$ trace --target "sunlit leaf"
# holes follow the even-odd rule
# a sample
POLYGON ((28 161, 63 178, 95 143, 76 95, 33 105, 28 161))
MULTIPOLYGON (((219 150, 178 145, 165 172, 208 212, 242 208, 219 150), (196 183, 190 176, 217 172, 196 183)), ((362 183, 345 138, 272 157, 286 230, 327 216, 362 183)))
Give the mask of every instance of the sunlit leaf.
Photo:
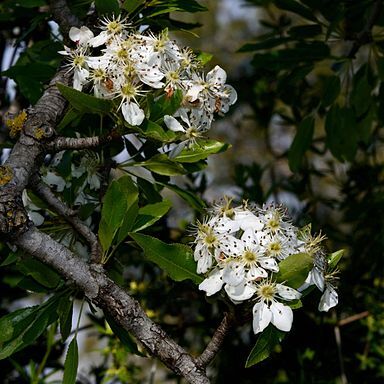
POLYGON ((183 244, 167 244, 153 237, 146 235, 135 233, 131 233, 130 235, 143 250, 146 257, 150 260, 155 263, 169 275, 174 281, 180 281, 188 279, 192 280, 196 284, 203 282, 203 277, 196 273, 196 268, 197 264, 194 260, 191 248, 183 244))
POLYGON ((112 110, 114 105, 112 101, 107 99, 97 98, 79 91, 58 82, 57 86, 61 94, 68 100, 72 107, 79 111, 83 113, 87 113, 108 114, 112 110))
POLYGON ((279 264, 279 271, 276 275, 276 281, 282 283, 295 289, 300 287, 304 282, 309 272, 313 266, 313 260, 312 256, 306 253, 297 253, 289 256, 283 260, 279 264))

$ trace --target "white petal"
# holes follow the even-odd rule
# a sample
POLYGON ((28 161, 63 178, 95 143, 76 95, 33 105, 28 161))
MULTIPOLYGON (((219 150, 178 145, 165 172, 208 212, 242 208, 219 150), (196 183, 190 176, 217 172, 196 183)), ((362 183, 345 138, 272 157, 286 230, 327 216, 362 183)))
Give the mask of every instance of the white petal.
POLYGON ((251 212, 247 210, 243 211, 237 211, 234 218, 240 222, 240 226, 244 231, 248 229, 251 229, 255 231, 261 230, 263 228, 263 224, 259 218, 251 212))
POLYGON ((143 121, 145 117, 144 111, 135 103, 133 102, 126 102, 122 104, 121 109, 125 120, 131 125, 136 126, 140 125, 143 121))
POLYGON ((207 82, 212 82, 218 85, 224 85, 226 81, 227 77, 226 73, 220 66, 216 65, 207 75, 207 82))
POLYGON ((277 294, 282 298, 288 300, 296 300, 300 298, 301 297, 301 293, 300 293, 296 290, 292 288, 282 284, 276 284, 276 286, 277 294))
POLYGON ((208 278, 207 278, 199 285, 199 289, 205 291, 208 297, 216 293, 221 289, 223 285, 222 276, 222 270, 217 268, 211 272, 208 278))
POLYGON ((253 330, 255 334, 262 332, 269 324, 271 322, 272 316, 272 312, 264 302, 259 302, 254 305, 253 310, 253 330))
POLYGON ((337 305, 338 303, 338 295, 335 289, 329 284, 327 284, 324 292, 320 300, 320 302, 318 308, 319 311, 324 311, 326 312, 331 308, 337 305))
POLYGON ((231 235, 223 235, 221 239, 220 238, 220 243, 219 247, 221 251, 230 256, 235 257, 240 256, 243 252, 244 249, 243 244, 240 240, 231 235))
POLYGON ((73 88, 77 90, 81 91, 83 86, 86 82, 89 75, 89 71, 87 69, 83 68, 75 68, 74 75, 73 88))
POLYGON ((255 265, 252 265, 247 275, 247 278, 251 280, 254 280, 260 278, 264 278, 268 276, 267 272, 264 269, 259 267, 255 265))
POLYGON ((197 270, 196 268, 197 273, 205 273, 209 270, 212 265, 212 257, 208 255, 205 255, 205 257, 202 257, 198 260, 197 265, 197 270))
POLYGON ((39 226, 42 225, 45 219, 44 218, 40 213, 32 211, 28 212, 29 219, 32 220, 35 226, 39 226))
POLYGON ((250 299, 254 294, 256 290, 254 287, 248 284, 244 281, 237 286, 233 286, 226 284, 224 288, 231 300, 235 302, 235 303, 250 299))
POLYGON ((190 101, 188 102, 193 102, 197 100, 201 91, 203 91, 204 87, 203 86, 198 84, 195 84, 191 86, 191 87, 187 92, 186 96, 186 100, 190 101))
POLYGON ((169 115, 165 115, 164 118, 164 122, 165 124, 171 131, 176 132, 185 132, 185 130, 182 126, 174 117, 169 115))
POLYGON ((311 274, 312 284, 315 284, 320 291, 324 291, 324 284, 325 286, 324 276, 323 274, 318 268, 314 267, 311 272, 312 272, 311 274))
POLYGON ((273 272, 278 272, 279 270, 279 268, 276 259, 268 257, 262 257, 261 259, 260 257, 259 263, 262 267, 269 270, 273 272))
POLYGON ((291 308, 287 306, 286 306, 281 303, 275 301, 271 303, 270 309, 272 313, 272 317, 271 321, 273 325, 280 330, 286 332, 290 331, 292 325, 293 319, 293 313, 291 308))
POLYGON ((232 261, 232 262, 227 263, 223 270, 223 280, 224 282, 229 284, 230 285, 235 286, 239 284, 244 281, 245 275, 244 267, 237 262, 236 261, 232 261))
POLYGON ((93 38, 94 36, 93 32, 88 28, 86 26, 82 26, 80 29, 72 26, 69 32, 69 38, 73 41, 81 45, 86 44, 89 40, 93 38))
POLYGON ((237 93, 235 89, 231 86, 229 85, 225 85, 224 87, 224 91, 228 99, 227 101, 229 105, 230 105, 234 104, 237 100, 237 93))
POLYGON ((104 44, 108 41, 109 37, 109 35, 106 31, 102 31, 101 33, 88 41, 88 44, 93 47, 98 47, 104 44))
POLYGON ((238 222, 227 217, 222 217, 217 220, 215 228, 218 233, 232 233, 237 232, 240 228, 239 224, 238 222))

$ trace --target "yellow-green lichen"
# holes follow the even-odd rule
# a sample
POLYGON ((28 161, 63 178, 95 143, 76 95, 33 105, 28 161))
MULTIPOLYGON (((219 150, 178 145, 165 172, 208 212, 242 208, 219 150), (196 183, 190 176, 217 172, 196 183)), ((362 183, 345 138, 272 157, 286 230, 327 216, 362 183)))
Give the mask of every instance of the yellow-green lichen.
POLYGON ((2 186, 6 184, 10 181, 11 181, 13 177, 13 173, 12 168, 11 168, 8 166, 0 166, 0 186, 2 186))
POLYGON ((12 118, 6 118, 5 120, 5 124, 9 130, 9 136, 13 138, 17 136, 21 131, 27 118, 27 114, 24 110, 19 113, 19 114, 12 118))

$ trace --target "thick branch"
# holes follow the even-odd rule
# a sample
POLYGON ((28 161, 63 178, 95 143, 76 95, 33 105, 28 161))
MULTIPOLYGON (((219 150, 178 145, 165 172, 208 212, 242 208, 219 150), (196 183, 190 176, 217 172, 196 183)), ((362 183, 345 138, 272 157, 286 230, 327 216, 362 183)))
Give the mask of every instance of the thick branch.
POLYGON ((71 209, 67 206, 59 199, 56 196, 46 184, 40 180, 40 178, 35 174, 30 181, 30 185, 33 191, 41 198, 45 201, 53 208, 55 212, 62 216, 64 219, 72 225, 72 227, 80 233, 88 243, 91 249, 91 260, 95 261, 100 259, 100 255, 101 251, 99 243, 97 237, 88 226, 81 221, 76 215, 76 212, 71 209))
POLYGON ((233 324, 233 317, 228 313, 226 313, 222 321, 219 326, 214 333, 212 338, 205 349, 202 353, 196 360, 197 365, 201 367, 206 367, 215 357, 220 350, 224 341, 226 336, 230 330, 233 324))
POLYGON ((27 220, 27 215, 21 201, 21 194, 29 182, 29 177, 36 173, 44 155, 44 142, 55 134, 55 127, 65 108, 66 102, 55 85, 58 81, 69 85, 70 74, 62 68, 53 78, 44 93, 35 106, 28 111, 28 118, 19 139, 13 148, 7 160, 4 165, 0 167, 3 174, 7 174, 7 179, 0 180, 0 232, 9 235, 16 236, 26 228, 27 220))
POLYGON ((186 379, 189 383, 198 384, 208 384, 209 381, 205 374, 204 369, 200 368, 189 354, 169 337, 159 326, 150 320, 138 302, 125 291, 108 278, 100 265, 92 267, 75 257, 67 248, 53 240, 52 238, 32 227, 14 242, 17 246, 58 271, 62 276, 76 284, 91 301, 110 314, 120 326, 134 335, 152 355, 157 357, 172 370, 186 379))
POLYGON ((49 5, 52 13, 53 19, 59 24, 62 34, 67 37, 69 31, 72 26, 79 27, 81 26, 81 22, 71 11, 68 6, 67 2, 64 0, 49 0, 49 5))

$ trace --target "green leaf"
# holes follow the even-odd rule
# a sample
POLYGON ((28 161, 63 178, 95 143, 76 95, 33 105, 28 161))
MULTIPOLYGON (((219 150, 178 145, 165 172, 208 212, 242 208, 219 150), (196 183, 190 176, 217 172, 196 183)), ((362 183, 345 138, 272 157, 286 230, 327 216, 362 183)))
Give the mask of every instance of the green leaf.
POLYGON ((300 287, 304 282, 309 272, 313 266, 313 258, 309 254, 305 253, 300 253, 291 255, 279 263, 279 272, 275 275, 276 281, 280 283, 284 283, 288 286, 296 289, 300 287))
POLYGON ((326 116, 325 129, 327 134, 326 143, 331 152, 338 160, 342 161, 344 160, 353 161, 357 150, 358 136, 356 118, 353 109, 345 106, 341 108, 337 105, 333 105, 326 116))
POLYGON ((138 204, 139 193, 137 187, 129 176, 124 176, 119 179, 121 186, 122 192, 124 195, 127 203, 124 218, 117 234, 116 243, 119 244, 127 237, 129 233, 132 229, 137 218, 138 213, 139 209, 138 204))
POLYGON ((107 313, 105 313, 105 318, 110 327, 114 334, 122 343, 128 352, 134 353, 135 354, 139 356, 146 356, 138 350, 137 344, 134 341, 131 336, 126 330, 116 323, 112 316, 111 316, 107 313))
POLYGON ((120 10, 119 3, 117 0, 95 0, 95 4, 97 11, 99 15, 112 15, 116 16, 120 14, 120 10))
POLYGON ((293 48, 281 49, 274 51, 261 54, 255 54, 252 60, 252 64, 255 68, 260 69, 278 70, 293 69, 297 67, 299 63, 310 63, 323 60, 330 56, 330 52, 329 48, 325 43, 318 41, 314 41, 310 42, 298 42, 293 48))
POLYGON ((60 329, 60 333, 63 341, 64 341, 69 337, 72 327, 73 305, 73 301, 69 295, 66 295, 61 299, 59 303, 58 310, 60 329))
POLYGON ((206 207, 206 205, 204 201, 199 197, 195 194, 191 192, 181 188, 174 184, 160 184, 171 190, 181 197, 184 200, 192 207, 198 211, 203 212, 206 207))
POLYGON ((146 120, 144 120, 144 121, 138 129, 138 130, 143 136, 147 138, 156 140, 165 143, 173 142, 176 138, 177 136, 173 131, 169 130, 165 131, 160 125, 152 121, 146 120))
POLYGON ((301 122, 298 128, 296 135, 290 148, 288 154, 289 166, 292 172, 297 172, 300 168, 302 164, 303 157, 305 153, 312 143, 312 139, 314 131, 315 120, 313 116, 308 116, 301 122))
POLYGON ((155 5, 154 10, 149 12, 145 17, 153 18, 153 17, 172 12, 186 12, 191 13, 204 11, 207 9, 202 6, 194 0, 157 0, 154 5, 155 5))
POLYGON ((134 224, 131 231, 136 232, 142 230, 152 225, 162 217, 168 212, 172 205, 170 201, 164 199, 164 201, 157 203, 147 205, 139 209, 138 215, 134 224))
POLYGON ((145 0, 125 0, 122 6, 123 9, 127 11, 128 15, 129 14, 135 11, 140 6, 145 4, 145 0))
POLYGON ((14 334, 16 324, 23 323, 24 325, 24 320, 29 318, 30 315, 35 312, 37 306, 33 306, 35 307, 22 308, 4 316, 0 320, 0 330, 1 328, 0 337, 0 343, 1 347, 0 350, 0 354, 3 347, 3 343, 11 340, 14 334))
POLYGON ((27 8, 31 8, 38 7, 46 5, 46 1, 44 0, 19 0, 18 3, 21 7, 27 8))
POLYGON ((284 332, 280 331, 271 324, 261 333, 261 334, 258 338, 255 345, 251 351, 248 357, 246 362, 245 367, 248 368, 268 358, 270 354, 274 351, 275 347, 281 342, 285 335, 284 332))
POLYGON ((99 228, 98 234, 100 242, 104 251, 106 251, 111 245, 114 237, 122 224, 127 208, 127 202, 120 184, 117 180, 113 180, 108 189, 104 197, 99 228))
POLYGON ((173 115, 181 105, 183 98, 183 94, 181 90, 176 90, 170 97, 165 93, 159 97, 155 99, 151 98, 148 94, 148 101, 150 112, 150 120, 157 122, 163 119, 164 115, 173 115))
POLYGON ((0 360, 4 359, 29 345, 37 339, 58 316, 57 311, 59 299, 63 294, 57 294, 41 305, 18 310, 5 316, 0 319, 0 329, 2 330, 0 334, 0 360))
POLYGON ((87 113, 108 114, 112 110, 114 105, 111 100, 103 99, 92 96, 79 91, 60 83, 57 83, 57 86, 61 94, 68 100, 72 107, 79 111, 83 113, 87 113))
POLYGON ((304 40, 305 39, 314 37, 319 35, 322 33, 322 29, 321 25, 317 24, 312 24, 308 25, 305 25, 295 26, 289 29, 288 32, 289 36, 291 36, 295 38, 304 40))
POLYGON ((64 372, 62 384, 75 384, 76 382, 77 373, 78 365, 78 347, 76 337, 74 337, 69 346, 66 356, 64 364, 64 372))
POLYGON ((62 119, 57 126, 56 129, 59 133, 62 130, 77 119, 78 119, 81 117, 81 113, 79 113, 79 111, 72 107, 69 107, 68 111, 66 113, 62 119))
POLYGON ((208 64, 212 59, 213 58, 213 54, 206 52, 201 52, 197 55, 196 59, 204 66, 208 64))
POLYGON ((11 252, 2 262, 0 265, 0 267, 6 266, 12 264, 13 264, 18 260, 19 256, 20 255, 16 252, 11 252))
POLYGON ((238 51, 239 52, 250 52, 260 50, 270 49, 287 43, 292 41, 292 37, 278 37, 268 38, 261 36, 263 37, 259 37, 260 41, 255 43, 248 43, 242 46, 238 51))
POLYGON ((332 104, 337 98, 340 92, 341 87, 340 83, 340 79, 339 76, 334 75, 336 76, 331 76, 327 78, 324 82, 324 89, 322 97, 321 103, 323 107, 326 107, 332 104))
POLYGON ((354 79, 354 84, 352 92, 351 91, 350 101, 355 110, 357 118, 365 113, 369 108, 373 102, 372 93, 372 88, 369 83, 366 73, 361 76, 356 76, 354 79))
POLYGON ((344 248, 328 255, 327 257, 328 261, 328 266, 332 269, 334 269, 337 265, 341 259, 345 252, 344 248))
POLYGON ((154 156, 150 159, 144 162, 135 163, 134 166, 142 166, 155 173, 162 175, 169 176, 181 175, 187 173, 182 165, 169 159, 167 155, 163 154, 159 154, 154 156))
POLYGON ((59 274, 51 268, 37 260, 30 258, 26 258, 28 259, 23 259, 17 263, 17 269, 25 275, 33 277, 33 279, 43 286, 51 289, 56 288, 61 280, 61 278, 59 274))
POLYGON ((303 17, 306 19, 316 22, 317 22, 317 20, 315 16, 313 11, 305 6, 304 6, 297 1, 295 0, 275 0, 274 2, 277 7, 283 10, 291 12, 303 17))
POLYGON ((228 144, 213 140, 209 140, 205 139, 206 140, 197 140, 196 144, 187 149, 183 149, 180 154, 173 158, 171 160, 183 163, 193 163, 203 159, 206 159, 209 155, 218 153, 223 152, 230 147, 228 144))
POLYGON ((182 244, 172 244, 170 245, 150 236, 136 233, 129 234, 143 250, 146 257, 150 260, 155 263, 169 275, 174 281, 182 281, 190 278, 196 285, 203 281, 203 277, 196 273, 196 267, 197 265, 193 257, 193 253, 190 247, 182 244))

